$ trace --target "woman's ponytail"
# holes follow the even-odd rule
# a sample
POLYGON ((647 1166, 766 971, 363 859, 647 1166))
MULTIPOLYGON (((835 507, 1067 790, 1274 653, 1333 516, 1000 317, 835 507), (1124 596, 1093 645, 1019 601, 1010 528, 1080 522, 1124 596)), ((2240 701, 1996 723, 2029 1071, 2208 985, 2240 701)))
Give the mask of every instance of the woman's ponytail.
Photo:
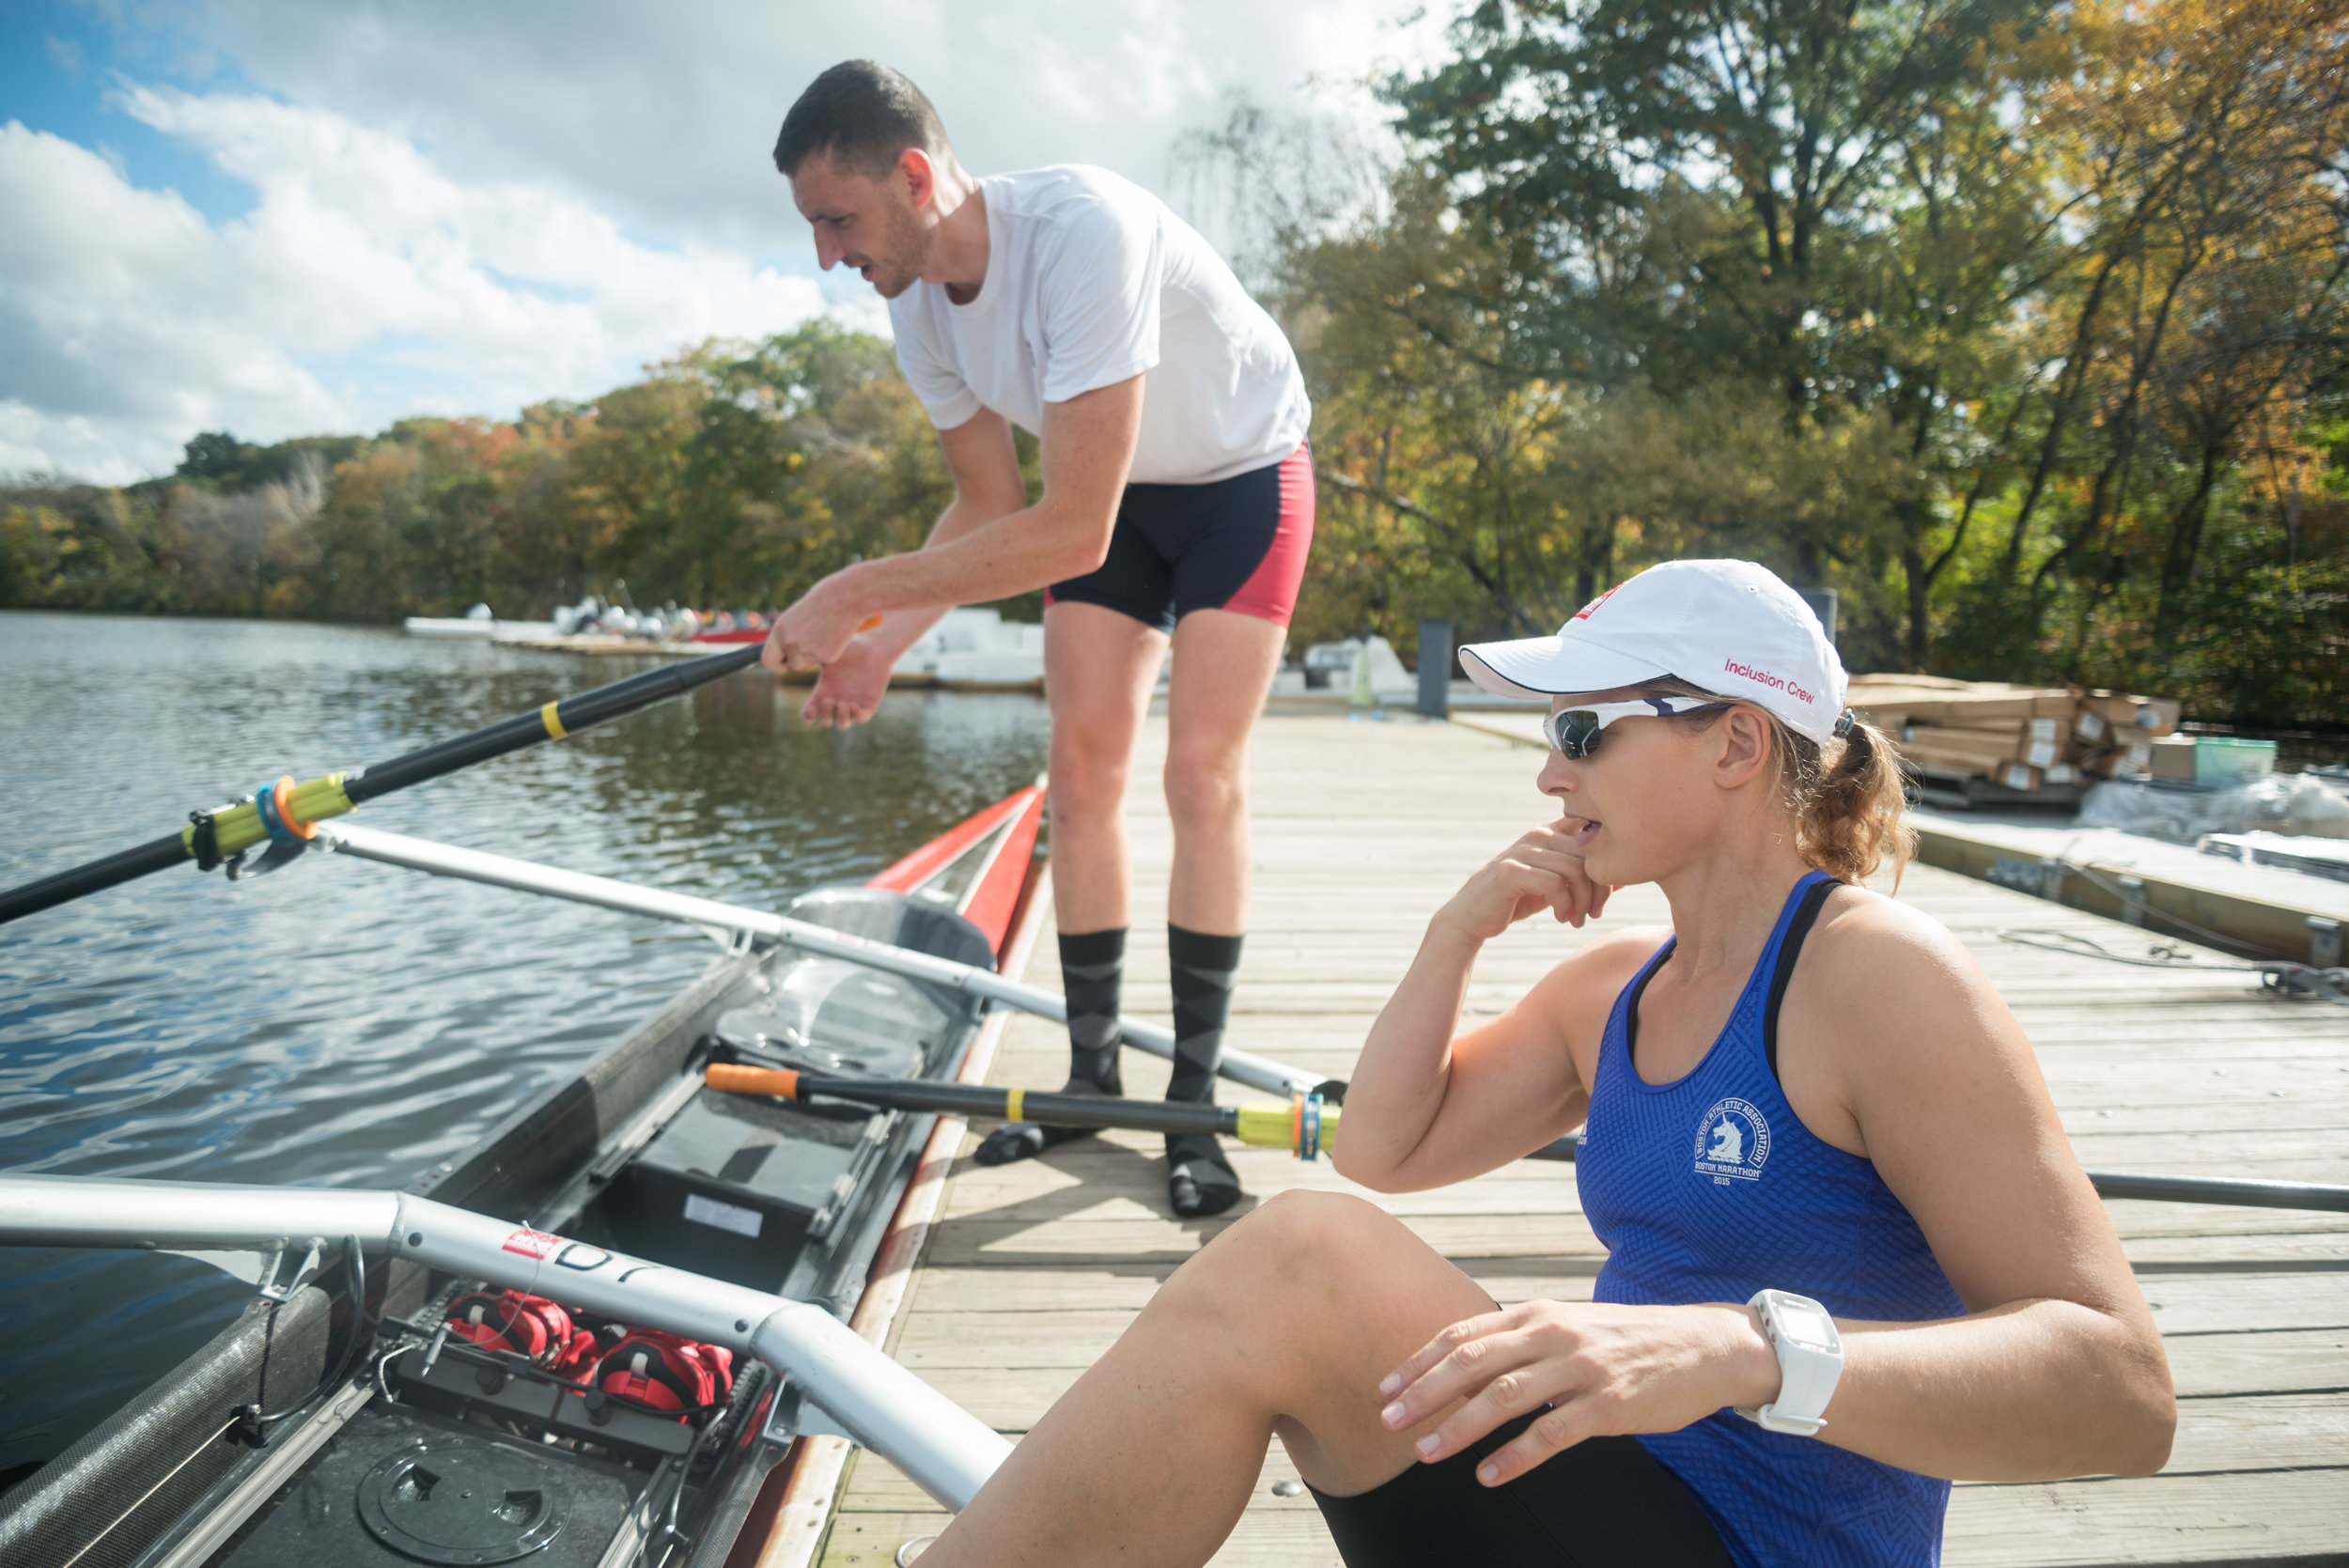
POLYGON ((1913 851, 1914 834, 1904 816, 1906 799, 1901 772, 1890 739, 1871 724, 1854 719, 1841 739, 1821 748, 1778 725, 1797 815, 1797 847, 1807 862, 1846 882, 1860 883, 1890 858, 1896 879, 1913 851), (1812 753, 1807 769, 1793 753, 1804 750, 1812 753), (1801 773, 1810 774, 1810 788, 1802 788, 1801 773))

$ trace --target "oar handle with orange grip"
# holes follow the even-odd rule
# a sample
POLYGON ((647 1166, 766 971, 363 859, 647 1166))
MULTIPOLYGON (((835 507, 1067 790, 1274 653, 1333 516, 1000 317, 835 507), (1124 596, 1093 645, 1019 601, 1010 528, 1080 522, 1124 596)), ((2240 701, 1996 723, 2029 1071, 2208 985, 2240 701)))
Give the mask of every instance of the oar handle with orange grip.
POLYGON ((754 1066, 733 1063, 711 1063, 705 1069, 705 1080, 708 1087, 726 1092, 761 1094, 796 1099, 801 1097, 801 1075, 794 1070, 754 1066))

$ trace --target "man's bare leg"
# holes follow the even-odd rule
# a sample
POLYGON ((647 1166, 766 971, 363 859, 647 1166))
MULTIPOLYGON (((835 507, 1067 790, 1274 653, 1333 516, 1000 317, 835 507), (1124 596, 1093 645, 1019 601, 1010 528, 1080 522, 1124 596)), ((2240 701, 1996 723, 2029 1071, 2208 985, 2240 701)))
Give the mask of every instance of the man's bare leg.
MULTIPOLYGON (((1245 929, 1251 862, 1247 811, 1248 742, 1279 661, 1286 629, 1258 617, 1218 610, 1200 610, 1182 617, 1174 634, 1164 787, 1175 841, 1167 936, 1176 1041, 1168 1100, 1211 1103, 1245 929)), ((1180 1218, 1221 1214, 1244 1197, 1239 1178, 1213 1136, 1167 1137, 1169 1203, 1180 1218)))
POLYGON ((1306 1481, 1326 1493, 1347 1497, 1381 1484, 1416 1462, 1409 1444, 1436 1423, 1392 1433, 1380 1423, 1378 1382, 1448 1325, 1491 1311, 1490 1296, 1388 1215, 1348 1195, 1288 1192, 1228 1229, 1176 1272, 1110 1351, 1043 1417, 985 1489, 924 1555, 926 1565, 1070 1565, 1166 1568, 1206 1562, 1236 1523, 1258 1477, 1268 1436, 1279 1436, 1306 1481))
POLYGON ((1247 816, 1246 773, 1249 738, 1278 670, 1287 629, 1258 617, 1220 610, 1200 610, 1184 616, 1175 629, 1168 707, 1169 739, 1163 782, 1174 836, 1174 858, 1170 888, 1169 919, 1187 929, 1225 937, 1244 933, 1251 865, 1247 816))
MULTIPOLYGON (((1133 751, 1168 641, 1157 629, 1117 613, 1084 602, 1062 602, 1046 610, 1047 691, 1052 717, 1049 784, 1052 814, 1052 877, 1071 1050, 1067 1091, 1121 1094, 1116 1021, 1129 901, 1129 861, 1123 807, 1133 751)), ((974 1157, 989 1166, 1034 1157, 1082 1134, 1076 1130, 1015 1123, 992 1130, 974 1157)))
POLYGON ((1088 602, 1060 602, 1046 610, 1046 691, 1051 721, 1049 772, 1052 847, 1050 863, 1056 919, 1064 932, 1088 932, 1124 926, 1129 921, 1130 866, 1123 804, 1134 751, 1167 645, 1165 633, 1126 615, 1088 602))

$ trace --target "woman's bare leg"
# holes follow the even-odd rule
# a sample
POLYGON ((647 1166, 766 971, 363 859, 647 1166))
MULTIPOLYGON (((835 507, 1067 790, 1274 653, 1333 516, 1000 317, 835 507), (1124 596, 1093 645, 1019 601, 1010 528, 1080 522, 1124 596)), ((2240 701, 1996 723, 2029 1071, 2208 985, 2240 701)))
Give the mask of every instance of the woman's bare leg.
POLYGON ((1379 1381, 1446 1326, 1491 1311, 1490 1296, 1394 1219, 1359 1198, 1293 1191, 1273 1199, 1221 1234, 1176 1272, 1114 1345, 1041 1420, 988 1484, 923 1556, 926 1568, 960 1565, 1193 1565, 1208 1560, 1237 1521, 1259 1474, 1268 1436, 1279 1435, 1309 1483, 1334 1495, 1352 1495, 1387 1482, 1415 1461, 1409 1443, 1435 1423, 1396 1434, 1380 1423, 1379 1381))

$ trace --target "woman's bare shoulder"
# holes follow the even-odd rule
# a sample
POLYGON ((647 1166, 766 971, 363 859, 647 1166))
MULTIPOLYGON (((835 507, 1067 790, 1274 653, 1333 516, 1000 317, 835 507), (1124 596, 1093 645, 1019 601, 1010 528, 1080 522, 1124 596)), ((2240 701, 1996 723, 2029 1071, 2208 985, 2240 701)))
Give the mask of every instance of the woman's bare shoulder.
POLYGON ((1828 898, 1804 947, 1805 966, 1843 1002, 1866 1006, 1872 999, 1901 1005, 1934 995, 1990 990, 1987 978, 1961 940, 1937 920, 1912 906, 1866 888, 1846 885, 1828 898))
POLYGON ((1804 1033, 1834 1048, 1850 1083, 1904 1081, 1913 1088, 1946 1092, 1952 1080, 1977 1071, 1986 1060, 2006 1059, 2011 1074, 2036 1079, 2036 1066, 2019 1023, 1964 942, 1930 914, 1866 889, 1846 888, 1828 899, 1787 992, 1785 1023, 1791 1029, 1797 1012, 1804 1033))

